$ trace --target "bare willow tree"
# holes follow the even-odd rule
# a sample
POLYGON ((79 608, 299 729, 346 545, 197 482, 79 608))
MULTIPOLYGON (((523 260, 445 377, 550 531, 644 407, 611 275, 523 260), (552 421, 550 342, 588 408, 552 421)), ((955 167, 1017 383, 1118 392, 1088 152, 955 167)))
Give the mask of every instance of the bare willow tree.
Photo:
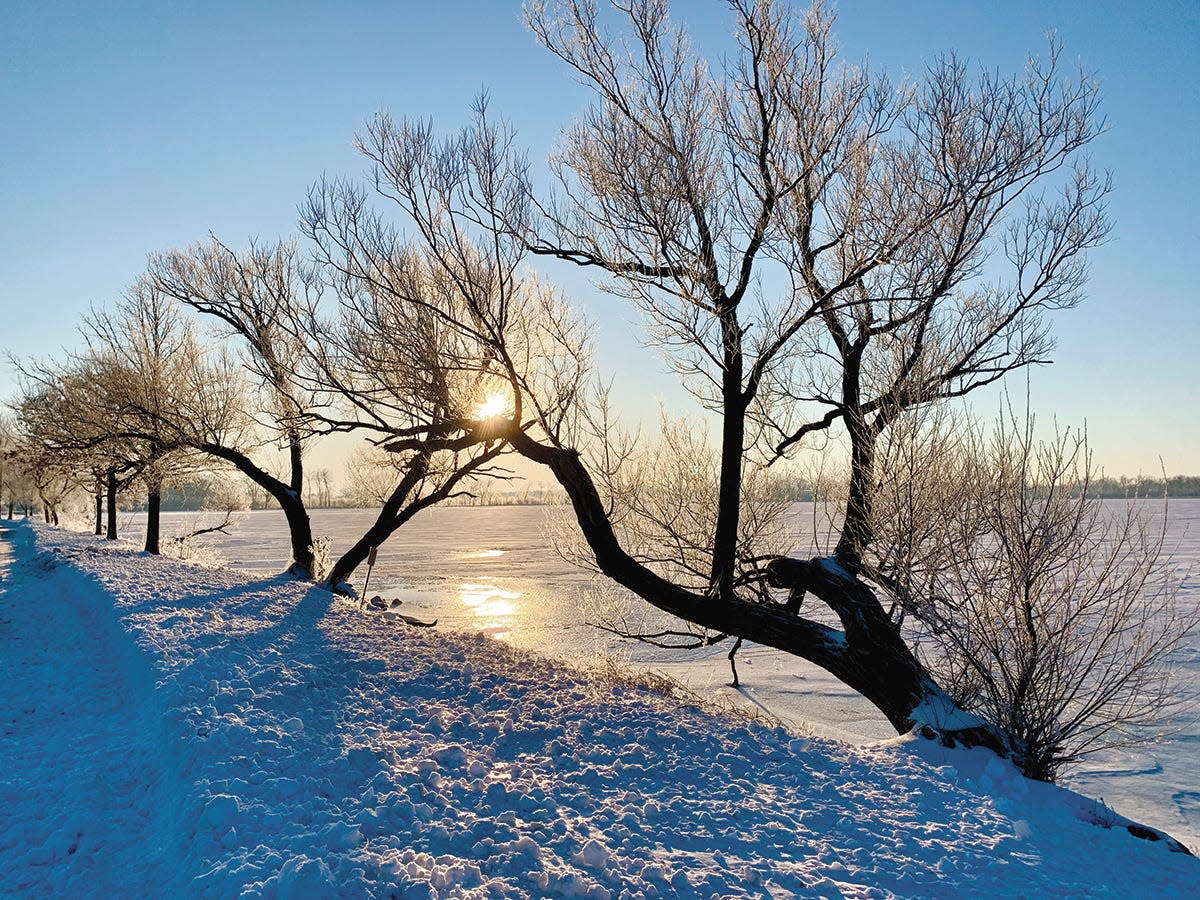
MULTIPOLYGON (((101 454, 72 448, 67 438, 69 433, 66 423, 73 415, 67 412, 78 394, 71 389, 74 383, 69 374, 46 365, 30 363, 19 393, 13 404, 14 416, 13 437, 6 454, 9 461, 8 477, 20 477, 32 487, 36 480, 31 473, 43 467, 56 471, 69 471, 94 498, 94 533, 98 536, 104 533, 104 502, 108 485, 103 469, 101 454)), ((6 483, 4 492, 12 497, 15 490, 6 483)), ((115 477, 111 486, 115 497, 116 488, 115 477)), ((93 410, 89 409, 85 413, 90 417, 93 410)))
POLYGON ((8 416, 0 416, 0 516, 6 511, 8 519, 12 520, 17 509, 21 507, 28 515, 30 499, 36 489, 35 479, 31 473, 38 469, 40 462, 30 455, 38 450, 24 439, 23 430, 19 422, 8 416))
POLYGON ((369 443, 352 450, 348 455, 345 466, 345 496, 352 506, 364 508, 381 507, 394 488, 400 477, 397 465, 401 459, 369 443))
POLYGON ((22 438, 16 426, 5 415, 0 415, 0 510, 7 507, 10 520, 17 503, 17 496, 35 494, 42 507, 44 519, 48 524, 59 525, 59 506, 77 487, 74 468, 55 455, 43 453, 41 447, 22 438))
POLYGON ((147 275, 154 288, 215 321, 221 336, 234 342, 234 355, 215 360, 208 372, 197 372, 201 392, 169 419, 185 443, 231 465, 280 504, 289 527, 291 557, 290 570, 307 577, 317 576, 311 520, 304 502, 304 449, 313 436, 312 412, 323 401, 295 378, 307 359, 306 335, 294 324, 316 282, 313 271, 302 258, 295 242, 253 246, 239 253, 214 238, 191 248, 152 255, 147 275), (282 451, 286 474, 275 475, 273 450, 282 451))
MULTIPOLYGON (((643 434, 621 434, 606 413, 607 398, 597 397, 599 414, 585 409, 574 437, 588 471, 610 511, 608 516, 621 546, 631 558, 678 585, 700 593, 709 589, 712 561, 712 537, 718 515, 719 457, 715 452, 706 420, 660 415, 658 434, 651 440, 643 434)), ((770 592, 762 577, 762 566, 791 547, 794 539, 788 521, 794 498, 792 476, 761 466, 748 466, 743 474, 733 588, 748 595, 756 591, 764 602, 770 602, 770 592)), ((687 650, 710 647, 732 637, 685 621, 667 621, 635 611, 614 592, 609 603, 592 610, 600 629, 664 649, 687 650)), ((551 532, 558 555, 578 566, 602 574, 584 537, 565 513, 552 519, 551 532)), ((728 656, 735 688, 740 684, 735 658, 743 642, 736 635, 728 656)))
POLYGON ((182 317, 175 301, 158 290, 147 278, 137 280, 111 309, 95 311, 85 318, 82 328, 87 350, 78 362, 87 379, 93 404, 108 417, 112 446, 123 450, 128 472, 147 490, 146 552, 159 554, 162 490, 199 471, 200 457, 182 438, 175 422, 180 412, 180 401, 196 387, 195 378, 203 352, 190 324, 182 317))
POLYGON ((85 346, 65 364, 36 360, 20 365, 24 389, 17 407, 26 455, 34 466, 39 492, 50 519, 56 519, 56 503, 77 484, 92 483, 96 497, 96 534, 100 534, 103 499, 107 499, 107 537, 117 537, 116 495, 140 483, 147 491, 146 551, 158 553, 162 487, 196 471, 196 459, 168 421, 176 415, 179 402, 196 387, 192 377, 200 352, 190 328, 171 301, 143 280, 136 282, 112 308, 93 310, 80 324, 85 346))
POLYGON ((511 168, 510 134, 490 123, 481 104, 475 124, 450 141, 436 142, 428 125, 394 122, 384 115, 371 122, 358 144, 373 162, 375 193, 397 207, 400 229, 368 204, 367 193, 347 183, 325 182, 312 190, 304 215, 305 230, 314 241, 331 289, 340 297, 337 315, 323 319, 313 308, 307 327, 315 335, 312 378, 334 401, 319 417, 327 431, 356 431, 390 456, 395 480, 379 497, 382 507, 374 525, 335 564, 329 578, 335 586, 416 513, 440 501, 471 492, 475 484, 509 476, 496 462, 510 449, 497 423, 519 431, 535 423, 554 430, 571 408, 586 362, 580 330, 555 293, 519 270, 524 251, 520 242, 481 221, 498 207, 511 208, 523 189, 511 168))
POLYGON ((57 527, 60 523, 60 511, 62 506, 80 487, 79 472, 70 460, 57 453, 48 452, 41 446, 27 444, 23 464, 28 479, 42 508, 44 521, 57 527))
POLYGON ((10 483, 15 482, 18 455, 16 430, 8 416, 0 415, 0 510, 7 506, 11 509, 13 505, 10 501, 10 497, 13 492, 10 488, 10 483))
POLYGON ((529 23, 536 36, 594 92, 596 102, 566 135, 553 166, 559 189, 546 201, 499 195, 485 227, 499 221, 532 251, 595 270, 607 288, 638 303, 651 323, 651 336, 667 353, 721 429, 716 455, 716 515, 708 540, 708 576, 700 588, 634 556, 614 528, 615 504, 568 435, 517 429, 506 435, 518 452, 549 466, 568 494, 598 569, 656 607, 695 625, 791 652, 826 669, 871 700, 901 733, 925 723, 1003 748, 1008 739, 979 718, 961 712, 914 653, 881 599, 863 558, 870 544, 877 442, 908 410, 970 392, 1019 368, 1045 361, 1051 345, 1041 313, 1077 303, 1084 278, 1084 253, 1104 238, 1107 180, 1094 174, 1081 154, 1100 129, 1095 83, 1084 73, 1063 74, 1056 45, 1016 77, 977 73, 954 55, 937 60, 915 84, 897 84, 837 60, 829 12, 819 4, 800 16, 777 2, 732 2, 737 51, 715 67, 699 56, 660 0, 613 4, 627 26, 621 39, 606 32, 594 3, 568 0, 529 6, 529 23), (834 432, 848 443, 851 470, 840 536, 831 557, 772 560, 755 585, 739 584, 738 539, 748 469, 834 432), (812 595, 833 616, 831 625, 803 604, 812 595))

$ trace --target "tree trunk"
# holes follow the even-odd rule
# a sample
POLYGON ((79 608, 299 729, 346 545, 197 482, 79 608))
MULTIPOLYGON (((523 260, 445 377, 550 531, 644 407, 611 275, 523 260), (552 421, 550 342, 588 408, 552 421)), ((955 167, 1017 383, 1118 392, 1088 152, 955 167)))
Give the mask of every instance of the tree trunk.
POLYGON ((303 442, 296 432, 289 432, 288 437, 289 460, 290 466, 290 487, 297 497, 303 499, 304 478, 303 455, 303 442))
POLYGON ((710 583, 718 595, 727 599, 732 598, 740 511, 742 462, 745 437, 745 406, 742 393, 743 359, 741 349, 741 334, 735 311, 731 310, 722 315, 724 353, 722 379, 722 438, 716 520, 713 538, 713 551, 710 583))
POLYGON ((851 442, 851 468, 847 503, 842 530, 834 555, 847 570, 854 574, 861 571, 862 555, 874 537, 871 521, 875 472, 875 446, 877 435, 869 425, 860 421, 852 421, 852 417, 847 416, 847 429, 851 442))
POLYGON ((401 510, 399 514, 382 512, 368 531, 336 561, 325 580, 326 584, 333 590, 338 591, 354 572, 368 557, 371 549, 379 546, 421 509, 426 508, 427 504, 401 510))
POLYGON ((833 559, 821 558, 810 560, 779 558, 768 565, 769 580, 776 587, 805 591, 819 598, 838 614, 844 629, 841 636, 846 648, 827 670, 872 702, 902 734, 918 724, 913 715, 914 711, 928 696, 942 693, 893 626, 872 591, 833 559))
POLYGON ((117 480, 114 472, 107 473, 106 490, 107 512, 107 531, 106 536, 108 540, 116 540, 118 535, 117 530, 117 480))
POLYGON ((291 548, 291 561, 288 568, 288 572, 306 579, 316 578, 319 573, 315 572, 315 551, 310 518, 306 508, 300 499, 288 491, 275 496, 284 513, 289 529, 291 548))
POLYGON ((427 474, 432 452, 417 455, 410 461, 402 479, 384 503, 374 524, 357 542, 336 561, 325 582, 336 591, 367 558, 372 547, 377 547, 420 511, 435 505, 448 497, 461 481, 502 453, 503 445, 499 444, 456 470, 435 490, 424 497, 408 502, 427 474))
MULTIPOLYGON (((300 491, 274 477, 254 463, 248 456, 238 450, 219 444, 201 444, 197 449, 230 463, 277 501, 284 513, 288 525, 291 547, 291 560, 287 572, 305 578, 314 578, 314 550, 310 519, 300 491)), ((302 469, 297 470, 301 457, 299 444, 292 444, 291 451, 293 466, 291 479, 293 484, 302 482, 302 469)))
POLYGON ((367 559, 371 549, 380 545, 414 515, 428 504, 422 505, 415 504, 405 507, 405 503, 427 470, 427 458, 410 466, 397 486, 385 501, 375 522, 361 538, 335 562, 326 580, 327 584, 335 590, 352 575, 356 568, 367 559))
POLYGON ((284 511, 289 523, 292 545, 292 562, 288 570, 302 577, 312 579, 319 577, 320 573, 316 569, 315 549, 311 528, 311 521, 303 500, 304 475, 302 442, 296 433, 292 432, 288 435, 290 470, 290 490, 286 493, 287 501, 282 497, 276 497, 284 511))
POLYGON ((813 593, 836 613, 843 627, 842 631, 801 616, 786 604, 750 602, 731 597, 700 595, 669 582, 621 549, 601 497, 576 451, 540 444, 519 431, 507 437, 520 454, 549 466, 571 501, 578 522, 601 572, 659 609, 717 633, 733 635, 801 657, 821 667, 857 691, 874 704, 900 734, 919 728, 932 737, 935 732, 968 743, 1007 752, 1004 738, 977 718, 959 709, 909 649, 871 589, 833 559, 802 560, 777 559, 767 568, 774 587, 813 593))
POLYGON ((96 536, 100 536, 103 532, 103 495, 102 486, 99 478, 97 481, 95 497, 95 528, 94 532, 96 536))
POLYGON ((152 483, 148 488, 145 552, 156 555, 160 555, 160 521, 161 499, 161 483, 152 483))

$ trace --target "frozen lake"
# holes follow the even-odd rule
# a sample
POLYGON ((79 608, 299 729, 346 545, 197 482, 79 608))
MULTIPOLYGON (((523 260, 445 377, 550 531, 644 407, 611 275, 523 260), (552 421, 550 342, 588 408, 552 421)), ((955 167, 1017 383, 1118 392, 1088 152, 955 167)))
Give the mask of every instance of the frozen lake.
MULTIPOLYGON (((761 709, 787 723, 851 741, 889 739, 895 734, 872 706, 817 668, 777 651, 746 645, 737 656, 742 689, 729 688, 728 644, 700 651, 665 651, 617 638, 593 626, 604 610, 623 608, 626 601, 605 582, 573 568, 553 551, 547 527, 549 517, 567 514, 564 509, 541 507, 441 507, 421 513, 381 548, 367 593, 402 599, 402 612, 452 628, 472 630, 571 662, 588 662, 604 656, 671 674, 702 695, 720 695, 761 709)), ((1160 743, 1097 755, 1067 780, 1071 787, 1104 800, 1120 812, 1167 830, 1194 848, 1200 848, 1200 724, 1193 715, 1173 721, 1175 733, 1160 743)), ((233 567, 259 572, 282 571, 288 560, 285 523, 279 511, 243 512, 229 534, 203 538, 233 567)), ((1193 610, 1200 609, 1200 499, 1171 501, 1167 543, 1182 579, 1182 599, 1193 610)), ((372 510, 316 510, 312 513, 314 534, 328 538, 334 554, 354 542, 374 518, 372 510)), ((1178 658, 1177 682, 1181 691, 1200 694, 1200 636, 1194 636, 1178 658)), ((186 530, 197 513, 164 514, 164 536, 186 530)), ((811 508, 798 510, 799 529, 812 520, 811 508)), ((650 608, 637 601, 628 607, 638 615, 650 608)), ((361 586, 365 566, 352 579, 361 586)))

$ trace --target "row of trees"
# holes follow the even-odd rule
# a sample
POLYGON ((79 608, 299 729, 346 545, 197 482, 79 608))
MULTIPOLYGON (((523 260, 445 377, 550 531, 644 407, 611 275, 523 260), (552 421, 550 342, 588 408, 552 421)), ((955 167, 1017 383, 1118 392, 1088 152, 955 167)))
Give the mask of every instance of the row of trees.
MULTIPOLYGON (((35 467, 27 464, 24 451, 17 439, 15 429, 0 416, 0 516, 5 514, 12 520, 18 510, 25 516, 33 513, 37 497, 37 487, 34 477, 35 467)), ((49 511, 46 507, 46 519, 50 520, 49 511)))
POLYGON ((1174 612, 1151 539, 1130 545, 1133 521, 1110 543, 1106 521, 1078 489, 1090 466, 1069 435, 1044 449, 1011 421, 990 439, 934 415, 954 399, 1050 358, 1045 312, 1075 306, 1085 281, 1085 254, 1105 239, 1107 181, 1083 155, 1103 126, 1091 77, 1062 70, 1057 44, 1015 77, 975 71, 953 54, 935 61, 919 80, 900 83, 837 59, 830 12, 819 4, 801 14, 776 1, 731 0, 736 50, 718 64, 702 58, 659 0, 614 3, 620 39, 588 0, 529 4, 529 28, 595 95, 551 157, 552 189, 540 191, 510 129, 479 100, 470 126, 443 139, 426 123, 376 116, 357 139, 372 168, 368 188, 337 179, 318 182, 302 207, 305 241, 235 250, 215 239, 150 257, 148 269, 115 307, 87 317, 84 349, 67 363, 29 363, 18 415, 26 448, 88 477, 98 497, 136 476, 154 491, 179 472, 218 460, 278 502, 291 530, 292 571, 336 586, 416 512, 505 476, 504 456, 515 453, 545 468, 569 497, 580 539, 566 550, 680 624, 641 638, 690 646, 749 640, 813 661, 867 697, 901 733, 923 726, 1012 755, 1028 774, 1044 779, 1123 725, 1162 710, 1161 666, 1190 624, 1174 612), (634 437, 593 369, 587 321, 534 267, 550 259, 581 267, 645 314, 650 342, 664 353, 698 403, 699 419, 665 422, 657 442, 634 437), (360 433, 377 449, 361 464, 377 487, 378 520, 326 573, 318 570, 305 500, 305 450, 317 434, 360 433), (778 465, 808 451, 846 456, 829 552, 805 560, 786 555, 788 505, 774 487, 778 465))

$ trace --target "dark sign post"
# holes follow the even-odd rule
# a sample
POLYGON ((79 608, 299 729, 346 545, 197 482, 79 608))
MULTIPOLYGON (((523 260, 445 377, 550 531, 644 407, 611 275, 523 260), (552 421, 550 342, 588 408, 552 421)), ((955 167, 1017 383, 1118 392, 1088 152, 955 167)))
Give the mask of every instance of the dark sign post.
POLYGON ((372 570, 377 558, 377 547, 371 547, 369 551, 367 560, 368 566, 368 570, 366 578, 364 582, 363 591, 360 597, 360 606, 364 606, 367 601, 367 591, 372 570))

